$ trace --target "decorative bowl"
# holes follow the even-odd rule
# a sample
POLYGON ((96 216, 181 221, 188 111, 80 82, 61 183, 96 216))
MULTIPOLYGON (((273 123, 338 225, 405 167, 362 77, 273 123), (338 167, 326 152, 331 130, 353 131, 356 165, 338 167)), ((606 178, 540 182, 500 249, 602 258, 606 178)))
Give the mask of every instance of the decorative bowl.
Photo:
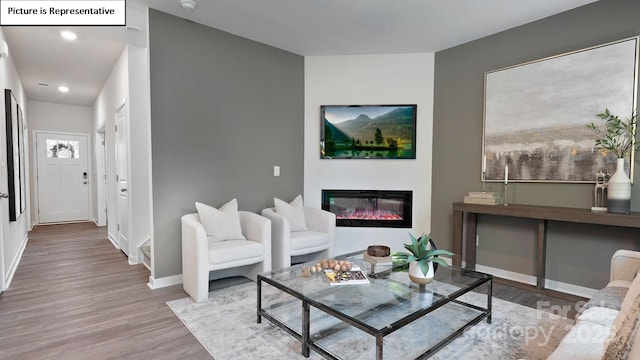
POLYGON ((390 255, 390 249, 388 246, 380 245, 371 245, 373 246, 368 246, 367 250, 367 254, 370 256, 377 257, 386 257, 390 255))

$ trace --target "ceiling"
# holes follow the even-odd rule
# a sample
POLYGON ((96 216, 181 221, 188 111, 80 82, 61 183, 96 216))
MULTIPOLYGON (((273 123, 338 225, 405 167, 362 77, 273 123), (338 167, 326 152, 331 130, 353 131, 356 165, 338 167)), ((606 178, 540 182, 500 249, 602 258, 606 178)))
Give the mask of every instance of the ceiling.
POLYGON ((12 58, 15 63, 29 100, 34 100, 76 105, 91 106, 127 42, 146 47, 146 27, 144 15, 147 4, 152 8, 304 56, 409 53, 435 52, 590 3, 596 0, 350 0, 278 0, 260 1, 238 0, 195 0, 199 3, 193 13, 181 9, 179 0, 128 0, 127 5, 127 27, 73 27, 79 38, 71 42, 62 39, 59 34, 60 27, 3 27, 12 58), (67 94, 58 93, 58 85, 67 85, 71 90, 67 94))

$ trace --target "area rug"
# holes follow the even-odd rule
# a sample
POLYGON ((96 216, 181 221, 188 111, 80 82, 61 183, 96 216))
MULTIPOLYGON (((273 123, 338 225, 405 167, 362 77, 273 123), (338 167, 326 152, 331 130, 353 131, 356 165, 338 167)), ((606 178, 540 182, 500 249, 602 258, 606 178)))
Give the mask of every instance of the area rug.
MULTIPOLYGON (((215 360, 264 359, 305 359, 301 354, 301 345, 299 341, 264 318, 259 325, 256 320, 256 283, 247 283, 209 292, 208 302, 198 304, 188 297, 166 303, 215 360)), ((552 313, 527 307, 498 299, 493 297, 492 324, 482 320, 434 355, 432 359, 442 360, 461 359, 469 360, 492 359, 524 359, 529 360, 546 359, 573 325, 573 321, 552 313)), ((443 307, 432 314, 436 317, 424 321, 420 320, 384 338, 384 359, 403 359, 414 358, 427 348, 430 339, 438 339, 438 331, 460 317, 459 313, 453 314, 443 307)), ((375 338, 347 325, 335 330, 340 322, 312 309, 312 333, 326 327, 336 333, 319 342, 341 358, 360 360, 375 359, 375 338)), ((284 306, 279 308, 282 314, 276 315, 289 324, 299 323, 301 310, 300 302, 282 298, 283 303, 290 302, 291 307, 284 306)), ((486 303, 486 295, 471 293, 465 295, 465 301, 479 304, 486 303)), ((263 289, 263 297, 270 301, 286 295, 274 290, 263 289)), ((310 359, 323 359, 320 355, 311 351, 310 359)))

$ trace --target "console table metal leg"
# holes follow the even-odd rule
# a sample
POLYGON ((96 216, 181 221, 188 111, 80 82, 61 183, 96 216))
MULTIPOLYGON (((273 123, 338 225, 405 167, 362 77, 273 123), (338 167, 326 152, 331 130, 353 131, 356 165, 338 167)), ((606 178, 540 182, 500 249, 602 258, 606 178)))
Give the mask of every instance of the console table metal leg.
POLYGON ((453 211, 453 229, 452 250, 454 254, 452 261, 453 265, 457 266, 461 266, 462 262, 463 252, 463 242, 462 238, 463 234, 463 212, 459 211, 453 211))
POLYGON ((476 262, 476 244, 477 222, 477 213, 466 213, 465 227, 466 231, 465 242, 466 249, 465 250, 465 268, 475 270, 476 262))
POLYGON ((383 360, 383 343, 384 339, 383 336, 376 336, 376 360, 383 360))
POLYGON ((309 349, 310 335, 310 304, 304 300, 302 301, 303 311, 302 337, 302 355, 307 358, 309 357, 310 353, 309 349))
POLYGON ((537 289, 545 289, 546 267, 546 253, 547 231, 547 220, 539 220, 538 225, 537 253, 537 289))

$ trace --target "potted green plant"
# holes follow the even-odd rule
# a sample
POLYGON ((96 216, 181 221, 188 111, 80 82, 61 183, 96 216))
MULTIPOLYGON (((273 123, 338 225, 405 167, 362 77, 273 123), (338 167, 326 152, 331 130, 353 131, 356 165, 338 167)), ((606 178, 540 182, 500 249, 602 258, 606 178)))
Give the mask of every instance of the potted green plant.
POLYGON ((595 132, 598 137, 595 142, 597 148, 604 151, 610 151, 618 158, 623 158, 632 150, 637 150, 638 145, 635 141, 636 126, 638 114, 634 114, 630 119, 622 120, 616 115, 610 113, 608 107, 604 112, 594 115, 605 121, 605 125, 604 129, 591 123, 586 126, 595 132))
POLYGON ((616 170, 609 180, 607 186, 607 206, 608 212, 615 213, 629 213, 630 209, 631 187, 631 183, 629 178, 624 169, 625 156, 638 149, 638 144, 635 139, 638 114, 633 114, 630 119, 622 120, 616 115, 611 114, 608 108, 605 111, 595 115, 605 121, 605 127, 597 126, 593 123, 588 124, 587 127, 595 132, 598 137, 595 141, 596 148, 604 152, 611 152, 617 157, 616 170))
POLYGON ((436 249, 431 240, 429 235, 424 234, 417 238, 410 232, 411 244, 404 244, 405 249, 410 253, 402 252, 393 252, 392 257, 394 263, 405 264, 409 263, 409 277, 414 283, 423 284, 429 283, 433 279, 434 273, 434 269, 433 264, 434 262, 440 265, 445 266, 449 265, 444 260, 438 257, 440 255, 446 255, 451 256, 455 254, 445 250, 440 250, 436 249))

